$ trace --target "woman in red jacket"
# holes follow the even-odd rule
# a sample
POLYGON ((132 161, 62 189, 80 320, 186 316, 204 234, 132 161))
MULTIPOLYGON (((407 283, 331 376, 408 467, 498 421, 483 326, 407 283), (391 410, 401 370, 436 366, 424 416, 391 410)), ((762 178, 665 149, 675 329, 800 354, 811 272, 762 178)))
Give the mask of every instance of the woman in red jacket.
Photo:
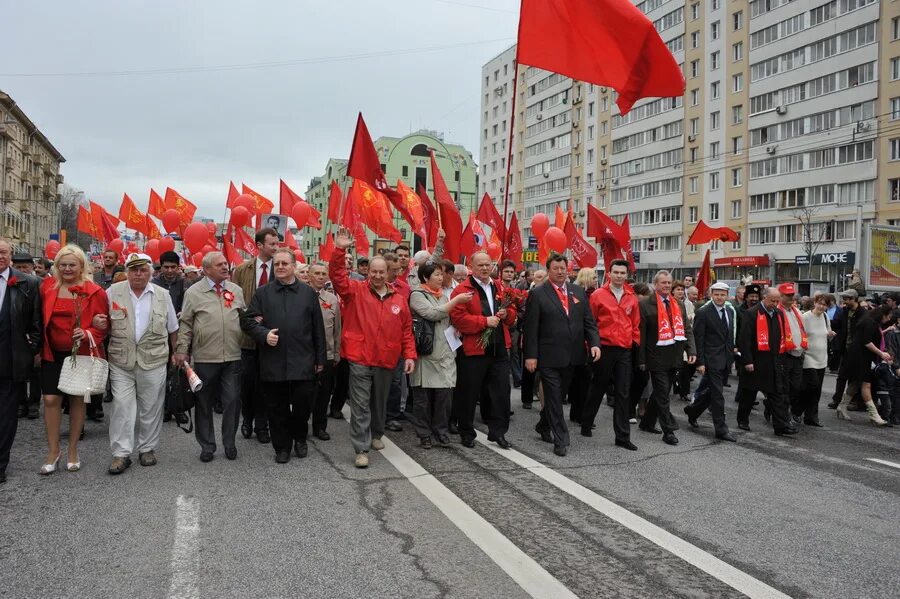
MULTIPOLYGON (((105 332, 94 327, 94 317, 108 318, 108 300, 105 291, 91 280, 86 257, 82 250, 74 245, 66 245, 57 254, 51 276, 44 279, 41 285, 44 342, 41 355, 41 377, 48 444, 48 456, 40 470, 41 475, 49 475, 57 470, 62 454, 60 448, 60 429, 62 394, 57 387, 63 362, 76 346, 78 355, 90 355, 90 345, 86 335, 92 335, 98 351, 103 357, 103 340, 105 332)), ((68 396, 70 418, 67 469, 72 472, 80 469, 77 444, 85 422, 84 397, 68 396)))

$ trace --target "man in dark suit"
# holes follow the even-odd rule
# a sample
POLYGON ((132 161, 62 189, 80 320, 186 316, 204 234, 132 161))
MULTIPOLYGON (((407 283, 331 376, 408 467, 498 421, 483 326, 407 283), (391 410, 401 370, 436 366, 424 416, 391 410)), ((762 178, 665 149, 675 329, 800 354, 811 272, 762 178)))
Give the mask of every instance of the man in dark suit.
POLYGON ((786 323, 779 308, 780 292, 775 288, 767 288, 759 304, 748 310, 742 320, 738 336, 740 385, 737 420, 739 428, 749 431, 749 417, 757 392, 763 392, 766 397, 766 406, 770 411, 775 434, 779 436, 797 434, 797 429, 792 426, 788 406, 788 401, 784 394, 784 355, 786 348, 782 338, 786 323))
POLYGON ((526 308, 524 334, 524 350, 525 366, 528 371, 539 373, 544 393, 544 406, 538 428, 543 437, 548 428, 552 434, 555 455, 565 456, 570 442, 568 429, 563 415, 562 398, 566 395, 575 366, 583 365, 586 361, 585 344, 589 347, 592 360, 596 363, 601 357, 599 334, 584 289, 574 285, 567 285, 567 257, 553 253, 546 262, 548 279, 545 284, 535 288, 529 295, 526 308))
POLYGON ((697 354, 697 370, 703 377, 695 401, 684 409, 690 424, 694 429, 698 427, 697 419, 708 407, 713 419, 716 438, 733 442, 737 440, 729 431, 725 418, 723 387, 734 360, 736 324, 736 312, 727 300, 729 289, 726 283, 715 283, 710 289, 712 301, 706 304, 695 313, 693 324, 693 330, 697 354))
POLYGON ((641 343, 638 350, 638 368, 649 371, 652 385, 652 395, 639 425, 641 430, 658 434, 662 431, 664 443, 677 446, 678 440, 674 433, 678 426, 670 410, 669 399, 673 373, 684 364, 683 353, 688 355, 687 364, 693 364, 696 360, 693 334, 690 320, 686 316, 684 304, 671 295, 673 277, 668 271, 660 270, 654 277, 654 293, 639 302, 641 318, 641 343), (656 428, 657 417, 662 430, 656 428))
POLYGON ((0 238, 0 484, 5 483, 11 448, 17 429, 17 411, 20 389, 29 379, 34 359, 41 344, 42 327, 41 304, 38 279, 10 267, 12 248, 8 241, 0 238))

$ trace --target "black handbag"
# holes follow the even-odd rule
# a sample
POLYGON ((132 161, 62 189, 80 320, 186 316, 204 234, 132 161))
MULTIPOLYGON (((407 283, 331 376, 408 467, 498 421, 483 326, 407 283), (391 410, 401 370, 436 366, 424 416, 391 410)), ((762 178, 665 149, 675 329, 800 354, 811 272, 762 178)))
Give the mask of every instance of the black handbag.
MULTIPOLYGON (((413 333, 415 341, 416 351, 419 356, 429 355, 433 352, 435 328, 434 322, 426 319, 413 313, 412 318, 413 333)), ((421 291, 417 291, 420 293, 425 294, 421 291)))
POLYGON ((196 401, 195 395, 190 389, 184 369, 169 365, 167 372, 165 400, 168 411, 174 414, 185 414, 188 418, 187 428, 178 422, 177 426, 187 433, 193 432, 194 428, 191 411, 195 407, 196 401))

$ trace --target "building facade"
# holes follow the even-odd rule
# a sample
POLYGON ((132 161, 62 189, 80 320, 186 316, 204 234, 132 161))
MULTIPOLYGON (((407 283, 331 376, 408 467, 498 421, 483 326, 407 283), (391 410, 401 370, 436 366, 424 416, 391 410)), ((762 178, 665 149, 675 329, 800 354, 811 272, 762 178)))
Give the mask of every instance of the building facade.
POLYGON ((58 187, 63 181, 59 166, 66 160, 9 95, 0 90, 0 236, 12 243, 14 252, 29 252, 35 255, 40 255, 51 234, 58 232, 58 187))
MULTIPOLYGON (((849 252, 859 257, 862 225, 868 222, 900 224, 900 2, 893 0, 838 0, 807 2, 788 0, 646 0, 636 4, 652 22, 685 72, 686 90, 684 97, 642 100, 624 117, 616 108, 614 91, 522 65, 512 77, 519 76, 513 142, 512 203, 526 226, 537 211, 552 215, 558 203, 571 208, 582 225, 587 202, 593 204, 620 221, 628 214, 641 279, 661 268, 674 268, 679 275, 697 271, 706 248, 685 245, 700 218, 713 227, 727 226, 741 233, 740 242, 711 244, 719 278, 777 280, 806 278, 838 286, 855 263, 817 264, 816 255, 849 252)), ((515 71, 513 46, 482 68, 482 150, 480 192, 492 187, 493 126, 511 114, 511 107, 494 112, 498 73, 515 71)))
MULTIPOLYGON (((477 168, 471 153, 461 145, 444 142, 442 134, 434 131, 423 130, 401 137, 381 137, 373 142, 389 185, 395 185, 399 179, 415 191, 420 184, 425 188, 430 198, 434 199, 430 161, 430 150, 434 151, 437 163, 450 193, 454 198, 465 222, 470 212, 477 210, 480 199, 476 182, 477 168)), ((306 192, 306 200, 322 213, 324 219, 326 215, 331 182, 335 181, 345 195, 349 190, 353 180, 347 176, 347 160, 332 158, 328 162, 322 175, 311 180, 306 192)), ((309 255, 314 254, 324 239, 329 228, 324 226, 322 230, 305 229, 301 247, 309 255)), ((400 232, 405 244, 417 250, 416 241, 408 223, 393 209, 394 225, 400 232)), ((369 236, 373 251, 378 252, 397 245, 387 240, 378 239, 369 230, 369 236)))

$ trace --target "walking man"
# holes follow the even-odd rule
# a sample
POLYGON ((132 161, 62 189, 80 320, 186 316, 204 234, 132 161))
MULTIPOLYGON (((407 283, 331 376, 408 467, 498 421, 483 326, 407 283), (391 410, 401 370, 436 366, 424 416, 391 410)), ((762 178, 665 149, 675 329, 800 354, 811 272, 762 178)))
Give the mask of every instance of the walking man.
POLYGON ((310 285, 317 294, 322 313, 327 351, 323 371, 317 376, 317 386, 315 404, 313 408, 312 423, 313 435, 321 440, 329 440, 330 436, 327 430, 329 404, 334 386, 337 365, 340 361, 340 348, 342 327, 340 302, 336 295, 325 289, 328 279, 327 265, 323 263, 315 263, 309 269, 310 285))

